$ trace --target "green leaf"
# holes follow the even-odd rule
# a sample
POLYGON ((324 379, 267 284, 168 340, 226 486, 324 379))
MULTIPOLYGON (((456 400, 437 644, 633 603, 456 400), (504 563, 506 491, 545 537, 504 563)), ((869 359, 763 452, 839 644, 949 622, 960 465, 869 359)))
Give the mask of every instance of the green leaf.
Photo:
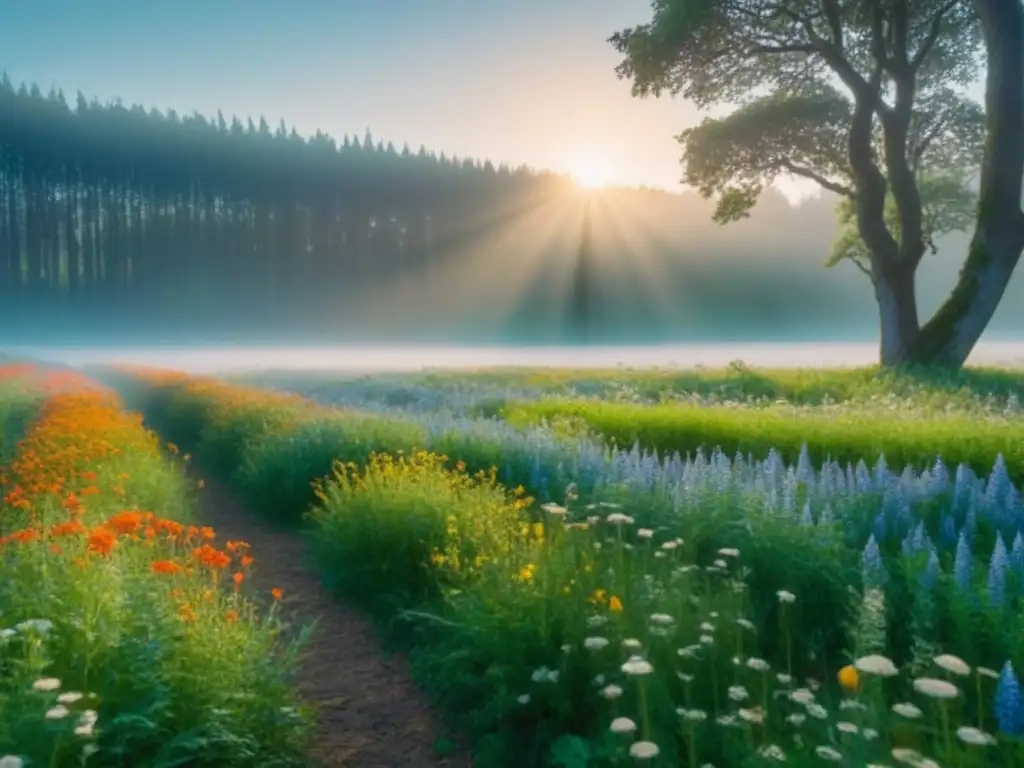
POLYGON ((591 759, 591 753, 587 741, 577 736, 565 733, 552 744, 550 752, 550 764, 554 766, 561 766, 565 768, 587 768, 591 759))

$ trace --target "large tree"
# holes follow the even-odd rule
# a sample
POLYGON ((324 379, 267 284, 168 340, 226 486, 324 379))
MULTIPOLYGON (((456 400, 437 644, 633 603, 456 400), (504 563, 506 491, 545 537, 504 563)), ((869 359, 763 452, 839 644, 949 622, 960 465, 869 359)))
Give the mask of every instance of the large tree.
POLYGON ((960 368, 994 314, 1024 247, 1024 212, 1020 209, 1024 170, 1024 5, 1018 0, 655 0, 651 22, 616 33, 609 40, 624 57, 616 72, 632 81, 634 96, 680 95, 702 108, 728 104, 733 111, 683 132, 685 182, 718 201, 715 218, 723 223, 747 216, 763 188, 781 174, 809 179, 842 198, 840 214, 846 226, 830 261, 849 258, 871 278, 879 308, 882 364, 931 363, 960 368), (920 323, 915 292, 915 274, 938 234, 971 227, 974 233, 957 285, 930 321, 920 323), (985 107, 970 101, 965 91, 986 71, 985 107))

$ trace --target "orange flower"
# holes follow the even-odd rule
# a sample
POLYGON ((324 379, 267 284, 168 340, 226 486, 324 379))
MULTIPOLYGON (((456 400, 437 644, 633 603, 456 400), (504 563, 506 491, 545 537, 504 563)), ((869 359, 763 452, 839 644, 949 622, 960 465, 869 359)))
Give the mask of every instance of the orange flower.
POLYGON ((32 528, 27 528, 22 530, 16 531, 4 537, 0 537, 0 547, 9 542, 25 544, 38 540, 39 536, 38 532, 32 528))
POLYGON ((151 565, 151 569, 153 573, 167 575, 175 575, 181 572, 182 568, 178 563, 167 560, 160 560, 158 561, 154 561, 151 565))
POLYGON ((207 544, 205 544, 201 547, 193 551, 197 560, 204 566, 215 569, 221 569, 226 567, 230 564, 231 560, 230 556, 223 552, 207 544))
POLYGON ((107 526, 123 535, 134 534, 141 526, 143 517, 141 512, 128 510, 120 512, 108 519, 107 526))
POLYGON ((225 615, 225 620, 229 623, 235 623, 238 619, 238 615, 237 611, 233 610, 228 610, 225 615))
POLYGON ((616 596, 610 596, 608 604, 609 610, 616 612, 621 612, 623 609, 623 605, 620 599, 616 596))
POLYGON ((170 536, 178 536, 185 530, 184 525, 176 521, 165 519, 158 519, 153 522, 153 527, 159 532, 165 532, 170 536))
POLYGON ((179 608, 179 618, 184 622, 193 622, 196 618, 195 609, 188 603, 183 603, 179 608))
POLYGON ((104 556, 108 556, 117 543, 116 534, 110 529, 101 526, 95 528, 89 533, 88 544, 90 550, 104 556))
POLYGON ((85 525, 76 519, 72 519, 62 523, 57 524, 51 527, 50 534, 53 537, 60 537, 86 534, 88 530, 85 525))
POLYGON ((275 588, 271 589, 271 593, 273 600, 277 601, 281 600, 283 595, 283 591, 279 588, 275 588))
POLYGON ((859 676, 858 672, 854 666, 848 665, 840 669, 838 673, 838 680, 841 686, 848 691, 855 692, 859 690, 859 676))
POLYGON ((243 555, 240 560, 242 567, 247 567, 251 566, 254 562, 254 557, 247 555, 243 555))

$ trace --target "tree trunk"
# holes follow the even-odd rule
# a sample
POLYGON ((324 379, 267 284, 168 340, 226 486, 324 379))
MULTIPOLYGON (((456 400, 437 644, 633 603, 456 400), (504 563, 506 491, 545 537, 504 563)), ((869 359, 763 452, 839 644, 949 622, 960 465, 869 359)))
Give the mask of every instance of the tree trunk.
POLYGON ((912 265, 897 263, 886 269, 877 269, 874 280, 875 294, 879 309, 880 329, 880 361, 882 366, 895 366, 913 362, 920 335, 920 328, 916 302, 915 279, 915 270, 912 265))
POLYGON ((1019 0, 974 0, 982 23, 988 55, 986 86, 987 136, 981 174, 977 224, 968 255, 958 281, 949 297, 922 330, 914 362, 936 364, 955 369, 962 366, 994 315, 1024 248, 1024 214, 1021 210, 1021 193, 1024 180, 1024 79, 1024 8, 1019 0))

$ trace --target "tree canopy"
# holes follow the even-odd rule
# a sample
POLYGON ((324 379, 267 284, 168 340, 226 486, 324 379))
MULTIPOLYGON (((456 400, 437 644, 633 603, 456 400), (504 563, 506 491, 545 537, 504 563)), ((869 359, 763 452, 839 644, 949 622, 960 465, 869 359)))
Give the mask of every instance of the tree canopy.
MULTIPOLYGON (((933 324, 920 328, 913 293, 913 274, 938 235, 969 226, 980 173, 990 149, 994 112, 969 99, 966 89, 987 71, 989 96, 994 93, 993 77, 1013 71, 1012 41, 1020 48, 1024 22, 1018 0, 687 0, 653 0, 651 22, 615 33, 609 40, 624 57, 617 71, 640 97, 670 94, 690 100, 701 108, 728 105, 733 109, 723 117, 710 117, 678 136, 684 148, 684 181, 718 202, 714 218, 724 224, 747 216, 764 188, 782 175, 807 179, 844 198, 839 214, 845 226, 828 263, 850 259, 872 278, 882 314, 883 360, 900 363, 932 354, 973 305, 969 298, 978 292, 976 274, 967 274, 933 324)), ((964 335, 955 354, 948 348, 944 353, 954 365, 968 342, 964 335)), ((1017 175, 1016 186, 1021 187, 1016 160, 995 174, 1017 175)), ((1004 110, 998 118, 1010 129, 1021 121, 1004 110)), ((982 174, 981 191, 990 190, 995 176, 982 174)), ((1020 194, 1012 202, 1020 214, 1020 194)))

